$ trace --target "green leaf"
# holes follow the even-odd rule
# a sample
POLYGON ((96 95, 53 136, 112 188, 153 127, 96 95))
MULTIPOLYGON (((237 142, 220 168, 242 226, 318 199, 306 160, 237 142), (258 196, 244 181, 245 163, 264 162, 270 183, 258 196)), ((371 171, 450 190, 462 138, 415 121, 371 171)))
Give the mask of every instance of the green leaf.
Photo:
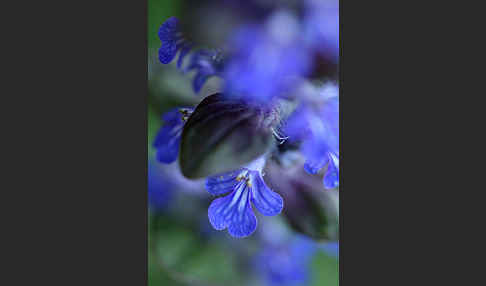
POLYGON ((250 162, 268 151, 273 142, 272 127, 273 120, 269 114, 256 107, 251 107, 240 101, 224 99, 221 94, 215 94, 205 98, 197 107, 186 122, 182 136, 179 159, 181 170, 184 176, 192 179, 205 177, 237 169, 243 165, 250 162))
POLYGON ((319 286, 323 285, 330 286, 339 286, 339 263, 337 259, 333 257, 329 256, 322 252, 319 252, 313 260, 312 271, 313 276, 311 286, 319 286))

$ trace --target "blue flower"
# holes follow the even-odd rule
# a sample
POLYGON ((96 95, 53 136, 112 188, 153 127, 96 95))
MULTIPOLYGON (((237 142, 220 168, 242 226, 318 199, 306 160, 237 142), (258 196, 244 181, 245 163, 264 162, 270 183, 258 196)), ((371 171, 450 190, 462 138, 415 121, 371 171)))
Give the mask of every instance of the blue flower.
POLYGON ((197 94, 209 77, 219 75, 223 68, 222 53, 215 50, 201 49, 193 53, 189 65, 185 70, 188 71, 195 70, 196 74, 193 80, 193 89, 197 94))
POLYGON ((328 168, 324 176, 323 181, 325 188, 330 189, 335 188, 339 186, 339 153, 330 150, 328 145, 321 140, 317 139, 313 139, 308 141, 304 146, 304 155, 306 155, 307 159, 304 165, 304 169, 311 174, 315 174, 326 165, 328 165, 328 168))
POLYGON ((192 44, 186 40, 184 38, 180 29, 179 22, 176 17, 171 17, 163 23, 159 29, 158 35, 162 43, 162 45, 159 51, 159 59, 163 64, 167 64, 171 62, 175 57, 178 51, 181 50, 178 61, 179 68, 184 57, 192 47, 192 44))
POLYGON ((177 159, 181 137, 184 125, 193 110, 192 108, 175 108, 165 113, 162 117, 164 123, 158 133, 153 144, 153 147, 157 149, 156 156, 159 161, 165 163, 171 163, 177 159))
POLYGON ((258 256, 257 266, 259 270, 265 277, 269 285, 305 285, 309 278, 309 264, 313 255, 316 253, 317 245, 309 239, 301 236, 297 236, 288 243, 282 243, 275 245, 269 244, 265 245, 264 249, 258 256))
POLYGON ((184 59, 191 51, 194 45, 183 37, 181 30, 180 32, 179 20, 175 17, 171 17, 161 25, 158 35, 162 43, 161 47, 159 50, 159 60, 164 64, 169 64, 175 57, 178 51, 180 51, 177 63, 177 67, 186 72, 195 70, 196 74, 193 80, 193 90, 198 93, 208 78, 215 75, 219 75, 223 68, 222 53, 218 51, 206 49, 202 49, 192 52, 190 62, 186 67, 182 67, 184 59))
POLYGON ((290 140, 302 140, 301 150, 306 159, 304 166, 305 170, 311 174, 316 174, 327 165, 328 167, 323 179, 323 183, 326 189, 339 187, 339 94, 337 85, 331 84, 326 84, 319 92, 318 97, 314 99, 314 102, 305 102, 300 105, 287 121, 285 128, 286 135, 290 137, 290 140))
POLYGON ((326 1, 320 0, 306 0, 306 14, 304 20, 304 28, 306 37, 306 41, 312 48, 336 63, 338 62, 339 58, 339 0, 330 0, 326 1))
POLYGON ((211 204, 208 211, 209 222, 217 230, 222 230, 227 228, 230 235, 234 237, 247 237, 255 231, 257 224, 257 220, 251 206, 250 201, 264 216, 273 216, 279 214, 283 207, 283 200, 281 196, 268 188, 262 178, 260 173, 264 163, 264 159, 260 158, 248 166, 235 171, 207 178, 206 183, 206 188, 213 196, 226 195, 216 199, 211 204))
POLYGON ((311 58, 301 42, 298 24, 292 14, 285 12, 277 12, 263 25, 249 25, 241 28, 230 41, 231 56, 225 68, 224 74, 226 93, 230 95, 261 102, 266 102, 289 91, 295 86, 294 81, 297 77, 305 75, 311 69, 311 58))

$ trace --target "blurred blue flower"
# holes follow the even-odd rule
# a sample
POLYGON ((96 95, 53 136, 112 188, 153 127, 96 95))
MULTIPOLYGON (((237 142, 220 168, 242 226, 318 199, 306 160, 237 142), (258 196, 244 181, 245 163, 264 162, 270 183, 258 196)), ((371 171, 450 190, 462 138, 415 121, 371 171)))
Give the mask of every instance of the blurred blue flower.
POLYGON ((162 43, 162 45, 159 50, 159 59, 163 64, 167 64, 171 62, 175 57, 178 51, 181 50, 178 62, 182 62, 183 58, 191 48, 192 44, 186 40, 184 38, 179 25, 179 20, 175 17, 171 17, 163 23, 159 29, 158 35, 162 43))
POLYGON ((220 230, 227 228, 230 235, 234 237, 244 237, 248 236, 254 232, 257 225, 257 221, 252 209, 250 202, 265 216, 273 216, 279 214, 283 207, 283 200, 280 195, 274 192, 268 188, 262 178, 260 173, 265 162, 264 158, 260 158, 245 167, 235 171, 207 178, 206 183, 206 188, 209 193, 216 196, 228 194, 227 195, 216 199, 212 202, 208 210, 208 216, 211 224, 215 229, 220 230))
POLYGON ((258 270, 266 279, 269 285, 305 285, 309 282, 310 266, 311 259, 316 252, 318 245, 308 238, 301 236, 296 236, 289 242, 276 244, 265 244, 262 251, 257 257, 257 264, 258 270))
POLYGON ((184 72, 195 70, 196 74, 193 80, 193 89, 197 94, 209 77, 220 74, 222 67, 222 55, 220 51, 206 49, 202 49, 192 52, 192 54, 189 65, 186 67, 182 67, 184 59, 191 51, 193 47, 193 43, 185 39, 180 29, 179 20, 175 17, 169 17, 161 26, 158 34, 162 44, 159 50, 159 59, 161 63, 168 64, 174 59, 178 51, 180 51, 177 66, 179 68, 184 72))
POLYGON ((329 165, 323 179, 323 184, 327 189, 339 187, 339 90, 337 84, 329 83, 323 86, 317 93, 316 97, 303 102, 288 119, 284 129, 284 131, 290 140, 296 141, 301 140, 302 142, 301 150, 306 159, 304 166, 305 170, 311 174, 317 174, 324 166, 329 165))
POLYGON ((170 200, 173 198, 172 185, 157 166, 155 162, 149 161, 148 170, 148 201, 149 207, 151 211, 156 212, 164 211, 169 205, 170 200))
POLYGON ((299 24, 290 12, 278 11, 263 25, 252 24, 241 27, 229 41, 230 55, 224 71, 225 88, 228 95, 261 102, 266 102, 289 91, 295 86, 294 79, 307 73, 311 66, 311 59, 302 42, 299 24))
POLYGON ((306 10, 304 20, 304 32, 307 44, 311 46, 315 50, 319 51, 324 56, 337 63, 339 59, 339 0, 305 0, 306 10))
POLYGON ((192 55, 190 62, 188 66, 185 70, 187 71, 196 70, 196 74, 193 80, 193 88, 196 93, 198 93, 208 78, 212 76, 219 75, 223 67, 222 62, 222 55, 220 51, 204 49, 197 50, 192 55))
POLYGON ((181 137, 184 125, 193 110, 192 108, 174 108, 167 112, 162 116, 164 122, 157 135, 154 141, 153 145, 156 150, 156 156, 159 161, 165 163, 171 163, 177 159, 181 137))

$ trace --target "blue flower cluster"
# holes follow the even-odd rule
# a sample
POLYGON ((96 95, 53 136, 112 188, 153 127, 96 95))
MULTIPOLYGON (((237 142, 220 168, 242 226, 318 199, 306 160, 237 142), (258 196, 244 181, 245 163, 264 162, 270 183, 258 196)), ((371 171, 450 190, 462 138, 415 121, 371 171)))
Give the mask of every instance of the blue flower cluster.
POLYGON ((339 187, 339 93, 337 85, 330 83, 323 86, 316 91, 309 94, 309 98, 300 105, 287 121, 285 127, 285 131, 291 140, 302 140, 301 150, 306 158, 304 167, 307 172, 311 174, 316 174, 320 170, 327 165, 327 170, 323 180, 324 186, 329 189, 339 187))
POLYGON ((193 80, 193 88, 196 93, 198 93, 208 78, 220 74, 222 66, 222 53, 216 50, 201 49, 191 52, 195 44, 185 39, 180 27, 179 20, 175 17, 171 17, 162 24, 159 30, 158 35, 162 43, 162 45, 159 51, 159 59, 161 63, 168 64, 175 58, 177 53, 179 52, 179 57, 177 61, 177 67, 182 69, 185 72, 196 71, 196 75, 193 80), (183 67, 184 58, 189 55, 191 54, 189 64, 183 67))
MULTIPOLYGON (((173 61, 179 52, 177 65, 183 72, 194 71, 193 90, 197 94, 208 79, 214 75, 223 78, 224 87, 223 94, 228 98, 241 100, 271 110, 282 100, 292 102, 296 108, 287 118, 282 118, 279 128, 290 141, 300 143, 300 151, 305 160, 303 167, 309 174, 323 173, 323 186, 328 189, 339 187, 339 89, 337 83, 327 80, 317 86, 310 92, 300 92, 299 87, 309 82, 306 78, 314 68, 313 56, 317 53, 322 53, 337 63, 339 49, 338 10, 336 5, 331 5, 324 1, 307 0, 303 20, 288 11, 276 11, 263 23, 250 23, 239 28, 228 40, 227 51, 204 49, 192 50, 195 44, 185 39, 177 18, 172 17, 163 23, 158 34, 162 44, 159 50, 160 63, 167 64, 173 61)), ((209 207, 208 213, 209 221, 216 230, 228 229, 229 234, 235 237, 244 237, 253 233, 258 225, 252 206, 265 216, 274 216, 282 211, 284 204, 282 197, 268 187, 263 179, 263 169, 269 154, 265 154, 251 163, 231 172, 211 176, 206 179, 206 188, 209 193, 217 197, 209 207)), ((160 162, 171 163, 177 159, 184 125, 193 112, 193 108, 175 108, 162 116, 164 123, 155 140, 154 146, 157 150, 157 157, 160 162)))

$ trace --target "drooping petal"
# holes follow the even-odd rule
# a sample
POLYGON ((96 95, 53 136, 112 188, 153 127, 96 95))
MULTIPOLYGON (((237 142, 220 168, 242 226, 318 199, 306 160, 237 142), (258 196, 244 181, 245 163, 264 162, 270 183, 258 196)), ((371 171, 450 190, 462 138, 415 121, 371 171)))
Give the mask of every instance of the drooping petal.
POLYGON ((325 102, 318 112, 313 112, 309 107, 301 118, 305 118, 310 130, 308 137, 302 145, 302 151, 307 160, 304 166, 305 170, 311 174, 315 174, 329 162, 330 154, 339 152, 339 91, 337 85, 330 83, 322 87, 319 94, 325 102))
POLYGON ((191 57, 190 62, 186 68, 185 67, 186 72, 193 70, 195 70, 196 74, 193 80, 193 88, 196 93, 198 93, 208 78, 212 76, 217 75, 220 70, 221 66, 221 54, 216 51, 205 49, 201 49, 194 52, 191 57))
POLYGON ((162 44, 159 50, 159 59, 163 64, 167 64, 171 62, 174 58, 179 47, 177 41, 181 38, 178 36, 179 30, 178 19, 175 17, 171 17, 163 23, 159 29, 158 34, 162 44))
POLYGON ((169 42, 173 41, 176 37, 179 30, 179 22, 178 18, 174 17, 170 17, 163 23, 159 29, 158 34, 159 37, 162 42, 169 42))
POLYGON ((168 43, 167 44, 163 44, 159 50, 159 59, 161 63, 166 64, 170 63, 174 58, 177 52, 177 46, 176 44, 168 43))
POLYGON ((328 153, 331 151, 324 136, 320 136, 319 134, 313 134, 311 138, 303 143, 301 150, 306 158, 306 161, 304 165, 304 169, 311 174, 315 174, 321 169, 329 162, 329 158, 328 153))
POLYGON ((180 68, 181 68, 181 66, 185 56, 186 56, 191 49, 192 48, 192 44, 190 43, 185 43, 182 47, 180 51, 177 63, 177 67, 180 68))
POLYGON ((330 189, 335 188, 339 186, 339 158, 334 154, 330 154, 331 160, 329 160, 329 165, 326 173, 323 179, 323 185, 324 183, 325 188, 330 189))
POLYGON ((250 190, 245 181, 240 181, 233 192, 226 197, 215 199, 211 204, 208 211, 208 215, 210 222, 215 229, 222 230, 228 227, 228 232, 235 237, 244 237, 249 235, 255 231, 257 223, 256 218, 251 207, 249 198, 250 194, 250 190))
POLYGON ((234 171, 210 177, 209 176, 206 180, 205 186, 207 191, 213 195, 221 195, 229 192, 234 190, 236 186, 239 182, 236 179, 240 171, 234 171))
POLYGON ((193 80, 193 90, 197 93, 199 92, 206 81, 209 77, 209 76, 210 75, 203 71, 199 71, 195 76, 193 80))
POLYGON ((168 112, 163 115, 164 122, 162 127, 157 134, 153 145, 157 150, 156 156, 159 161, 165 163, 170 163, 176 160, 178 153, 181 136, 184 124, 182 120, 178 107, 168 112))
POLYGON ((329 157, 326 155, 322 157, 310 158, 308 158, 305 163, 304 166, 305 171, 311 174, 315 174, 326 165, 329 161, 329 157))
POLYGON ((156 141, 155 141, 158 145, 153 144, 157 149, 156 156, 159 161, 165 163, 172 163, 177 159, 180 141, 181 139, 180 134, 182 131, 182 126, 180 126, 180 132, 178 135, 172 136, 168 133, 171 133, 171 130, 175 130, 179 127, 174 127, 174 129, 162 128, 157 135, 156 141))
POLYGON ((257 221, 249 202, 248 202, 245 207, 244 211, 240 212, 232 218, 230 225, 229 223, 228 231, 230 235, 237 238, 249 236, 251 234, 256 230, 257 225, 257 221))
POLYGON ((162 118, 165 124, 174 124, 181 123, 181 116, 180 109, 182 108, 175 108, 171 109, 162 115, 162 118))
POLYGON ((258 172, 253 171, 251 175, 251 185, 252 195, 251 199, 254 205, 263 215, 268 216, 273 216, 279 214, 283 208, 283 200, 281 196, 268 188, 258 172))

